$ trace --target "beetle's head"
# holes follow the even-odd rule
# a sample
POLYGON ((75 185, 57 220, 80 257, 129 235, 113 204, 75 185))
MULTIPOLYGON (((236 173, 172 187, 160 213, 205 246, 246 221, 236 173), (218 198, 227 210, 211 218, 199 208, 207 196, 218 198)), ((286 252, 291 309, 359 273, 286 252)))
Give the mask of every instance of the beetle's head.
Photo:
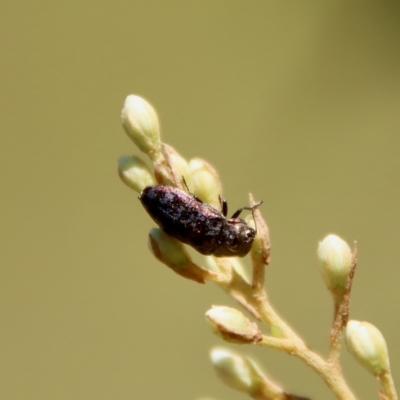
POLYGON ((256 231, 247 225, 245 221, 239 218, 228 219, 226 225, 221 233, 221 239, 219 247, 214 254, 215 256, 224 257, 244 257, 249 251, 256 235, 256 231))

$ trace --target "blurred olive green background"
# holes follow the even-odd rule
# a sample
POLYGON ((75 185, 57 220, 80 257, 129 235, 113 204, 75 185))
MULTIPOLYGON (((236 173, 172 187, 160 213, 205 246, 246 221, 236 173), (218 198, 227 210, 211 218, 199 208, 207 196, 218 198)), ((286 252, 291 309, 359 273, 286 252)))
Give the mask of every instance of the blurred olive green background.
MULTIPOLYGON (((233 400, 247 398, 223 385, 216 377, 207 357, 211 346, 225 344, 209 332, 203 314, 213 304, 235 304, 210 283, 204 286, 182 279, 153 259, 147 248, 147 231, 154 225, 137 200, 137 195, 121 183, 115 170, 120 154, 139 154, 120 127, 120 111, 127 94, 139 94, 151 102, 159 113, 164 141, 174 146, 185 158, 201 157, 212 163, 220 173, 231 211, 247 204, 248 191, 264 201, 262 211, 269 224, 272 241, 272 264, 268 270, 267 287, 272 303, 314 348, 326 354, 332 305, 317 268, 316 251, 318 241, 331 232, 359 245, 359 264, 353 290, 351 318, 370 321, 381 329, 389 345, 394 378, 400 386, 400 265, 399 261, 400 219, 399 153, 400 145, 400 13, 398 1, 323 2, 295 1, 142 1, 32 2, 24 0, 2 2, 0 31, 1 237, 0 297, 0 398, 5 400, 90 399, 195 399, 201 395, 233 400)), ((297 360, 273 350, 231 346, 256 357, 274 379, 289 391, 319 399, 333 399, 319 378, 297 360)), ((376 382, 342 349, 345 374, 360 399, 377 399, 376 382)))

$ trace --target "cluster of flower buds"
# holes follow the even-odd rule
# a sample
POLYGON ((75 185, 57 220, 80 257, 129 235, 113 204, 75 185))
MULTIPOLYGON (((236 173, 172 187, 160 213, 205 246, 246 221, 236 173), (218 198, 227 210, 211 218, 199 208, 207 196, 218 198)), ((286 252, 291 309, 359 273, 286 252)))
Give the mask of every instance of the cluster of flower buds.
MULTIPOLYGON (((189 189, 192 193, 206 203, 212 205, 215 209, 220 209, 221 184, 217 173, 213 167, 205 161, 198 158, 187 161, 172 147, 162 142, 160 134, 160 126, 157 115, 153 107, 144 99, 136 95, 130 95, 126 98, 121 115, 122 124, 125 131, 140 151, 146 154, 150 160, 152 168, 141 158, 135 155, 119 157, 118 172, 121 179, 127 186, 139 193, 147 186, 160 185, 175 186, 185 191, 189 189)), ((159 229, 153 229, 149 235, 149 246, 155 257, 172 269, 181 276, 202 283, 206 280, 219 280, 224 273, 228 277, 230 269, 235 268, 240 275, 244 277, 245 273, 239 260, 224 263, 223 271, 219 268, 220 263, 216 263, 209 259, 207 263, 207 269, 200 267, 193 263, 189 254, 182 243, 165 234, 159 229)))
POLYGON ((139 149, 149 157, 153 165, 153 172, 139 156, 122 156, 119 161, 118 172, 123 182, 131 188, 140 193, 144 187, 157 184, 166 184, 182 188, 183 178, 191 191, 205 202, 219 207, 219 197, 221 193, 221 186, 219 178, 213 167, 203 160, 196 158, 188 162, 172 147, 161 142, 160 125, 154 108, 144 99, 135 95, 130 95, 126 98, 121 115, 122 124, 125 131, 139 149))
MULTIPOLYGON (((211 165, 198 158, 187 161, 172 147, 161 142, 159 122, 154 108, 144 99, 135 95, 131 95, 126 98, 121 116, 123 128, 138 148, 150 158, 152 169, 138 156, 124 156, 119 159, 118 173, 121 179, 127 186, 139 193, 148 186, 161 185, 173 186, 192 193, 217 209, 220 207, 221 185, 218 175, 211 165)), ((214 258, 210 256, 205 257, 207 268, 202 268, 193 262, 185 246, 179 241, 169 236, 157 227, 149 232, 149 247, 155 257, 183 277, 202 283, 209 279, 220 283, 234 275, 250 286, 248 275, 238 259, 214 258)), ((228 385, 237 390, 245 392, 256 399, 301 399, 295 396, 286 394, 283 390, 269 379, 251 359, 223 348, 214 348, 211 353, 211 360, 220 378, 228 385)), ((347 243, 336 235, 329 235, 319 243, 318 254, 323 279, 334 300, 336 313, 340 313, 348 298, 355 266, 355 256, 347 243)), ((389 357, 385 339, 379 330, 369 323, 350 320, 346 327, 346 341, 349 351, 368 371, 379 379, 390 375, 389 357)), ((206 314, 206 319, 210 324, 212 331, 226 341, 241 344, 257 343, 263 339, 260 329, 238 310, 223 306, 214 306, 206 314)), ((260 214, 255 216, 255 221, 249 220, 247 224, 255 229, 256 221, 258 233, 251 251, 253 266, 269 264, 269 240, 268 229, 260 214)), ((273 336, 279 337, 279 327, 270 326, 273 336)), ((257 311, 248 306, 248 310, 258 317, 257 311)), ((340 328, 346 325, 348 310, 340 328)), ((253 288, 256 274, 253 269, 253 288)), ((239 294, 236 298, 239 302, 243 300, 239 294)), ((264 281, 260 279, 261 287, 264 281)))
MULTIPOLYGON (((347 323, 346 330, 346 343, 349 351, 364 368, 375 376, 379 376, 386 373, 390 370, 387 346, 384 338, 381 332, 373 325, 367 322, 362 322, 351 320, 347 323)), ((321 273, 328 289, 332 294, 335 302, 339 304, 343 299, 348 283, 351 266, 354 261, 352 252, 349 246, 344 240, 337 236, 330 234, 319 244, 318 251, 318 256, 321 267, 321 273)))

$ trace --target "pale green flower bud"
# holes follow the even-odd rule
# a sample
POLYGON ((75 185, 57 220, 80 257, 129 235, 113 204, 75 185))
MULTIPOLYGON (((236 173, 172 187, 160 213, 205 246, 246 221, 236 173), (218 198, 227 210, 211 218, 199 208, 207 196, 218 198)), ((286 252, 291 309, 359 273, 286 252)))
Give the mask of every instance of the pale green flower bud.
POLYGON ((321 266, 321 273, 327 287, 335 297, 336 301, 340 301, 344 293, 352 263, 352 253, 348 244, 338 236, 330 234, 323 241, 319 243, 318 252, 318 256, 321 266))
POLYGON ((204 256, 205 265, 206 264, 208 269, 217 273, 220 273, 221 271, 221 270, 215 260, 213 256, 204 256))
POLYGON ((267 377, 255 362, 248 357, 245 357, 228 349, 218 347, 211 350, 211 360, 215 368, 218 375, 226 384, 234 389, 245 392, 255 399, 268 399, 287 400, 291 399, 308 400, 308 399, 289 394, 283 391, 283 389, 267 377))
POLYGON ((156 163, 155 168, 156 175, 159 179, 158 180, 163 184, 177 187, 185 191, 189 190, 184 184, 183 179, 185 179, 186 185, 191 189, 191 178, 190 171, 188 163, 173 147, 163 143, 163 148, 164 160, 160 163, 156 163))
POLYGON ((155 179, 150 169, 143 160, 136 156, 123 156, 119 158, 118 167, 118 172, 121 179, 125 184, 139 193, 146 187, 149 186, 156 185, 155 179))
POLYGON ((183 189, 183 190, 187 191, 187 188, 183 184, 182 179, 184 178, 187 185, 191 188, 191 178, 189 166, 187 161, 174 149, 170 146, 169 156, 169 160, 173 168, 175 176, 177 183, 179 182, 183 189))
POLYGON ((193 263, 186 249, 182 243, 168 235, 158 228, 152 228, 149 234, 149 247, 155 257, 178 274, 188 279, 203 283, 205 279, 212 279, 216 277, 216 273, 201 268, 193 263))
POLYGON ((125 101, 121 116, 122 124, 125 131, 128 135, 138 147, 142 151, 148 155, 153 161, 157 159, 160 154, 161 150, 160 129, 157 115, 154 109, 147 101, 140 97, 135 95, 128 95, 125 101))
POLYGON ((221 207, 219 197, 221 194, 221 184, 217 173, 213 167, 205 161, 198 158, 190 160, 189 166, 191 173, 192 181, 193 193, 198 197, 204 202, 210 204, 219 211, 221 207))
POLYGON ((251 395, 261 391, 263 384, 263 378, 261 375, 259 370, 251 360, 227 349, 217 347, 212 350, 210 355, 212 363, 214 366, 218 375, 223 382, 234 389, 245 392, 251 395))
POLYGON ((278 338, 282 338, 283 337, 282 328, 276 325, 272 325, 270 328, 271 335, 274 337, 278 338))
POLYGON ((352 320, 350 320, 347 325, 346 330, 346 343, 349 351, 359 362, 366 369, 373 375, 379 375, 388 371, 389 371, 389 359, 387 346, 384 338, 381 332, 373 325, 367 322, 363 322, 352 320))
POLYGON ((237 273, 248 283, 250 284, 250 279, 249 274, 242 262, 238 257, 230 257, 229 260, 232 266, 236 272, 237 273))
POLYGON ((206 318, 210 324, 213 333, 221 337, 225 340, 231 342, 244 344, 245 343, 253 343, 262 339, 262 335, 261 332, 256 324, 251 322, 243 313, 233 308, 222 306, 212 306, 212 308, 206 312, 206 318))
POLYGON ((220 273, 225 271, 231 274, 232 267, 236 272, 238 274, 248 283, 250 282, 249 274, 245 267, 242 263, 240 259, 236 257, 224 258, 216 258, 212 256, 203 256, 209 270, 214 271, 220 273), (221 269, 221 264, 223 265, 221 269))

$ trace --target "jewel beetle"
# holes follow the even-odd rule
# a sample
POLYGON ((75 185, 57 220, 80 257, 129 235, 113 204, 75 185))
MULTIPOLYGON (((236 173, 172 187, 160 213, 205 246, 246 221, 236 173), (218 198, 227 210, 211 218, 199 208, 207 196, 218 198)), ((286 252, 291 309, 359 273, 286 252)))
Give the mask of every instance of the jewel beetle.
POLYGON ((231 218, 227 218, 227 202, 221 199, 221 212, 210 205, 202 202, 199 198, 174 187, 161 185, 145 187, 139 196, 140 201, 150 216, 165 233, 191 246, 202 254, 220 257, 243 257, 249 252, 257 231, 251 227, 242 219, 238 217, 243 210, 252 210, 262 203, 261 201, 250 207, 242 207, 233 214, 231 218))

